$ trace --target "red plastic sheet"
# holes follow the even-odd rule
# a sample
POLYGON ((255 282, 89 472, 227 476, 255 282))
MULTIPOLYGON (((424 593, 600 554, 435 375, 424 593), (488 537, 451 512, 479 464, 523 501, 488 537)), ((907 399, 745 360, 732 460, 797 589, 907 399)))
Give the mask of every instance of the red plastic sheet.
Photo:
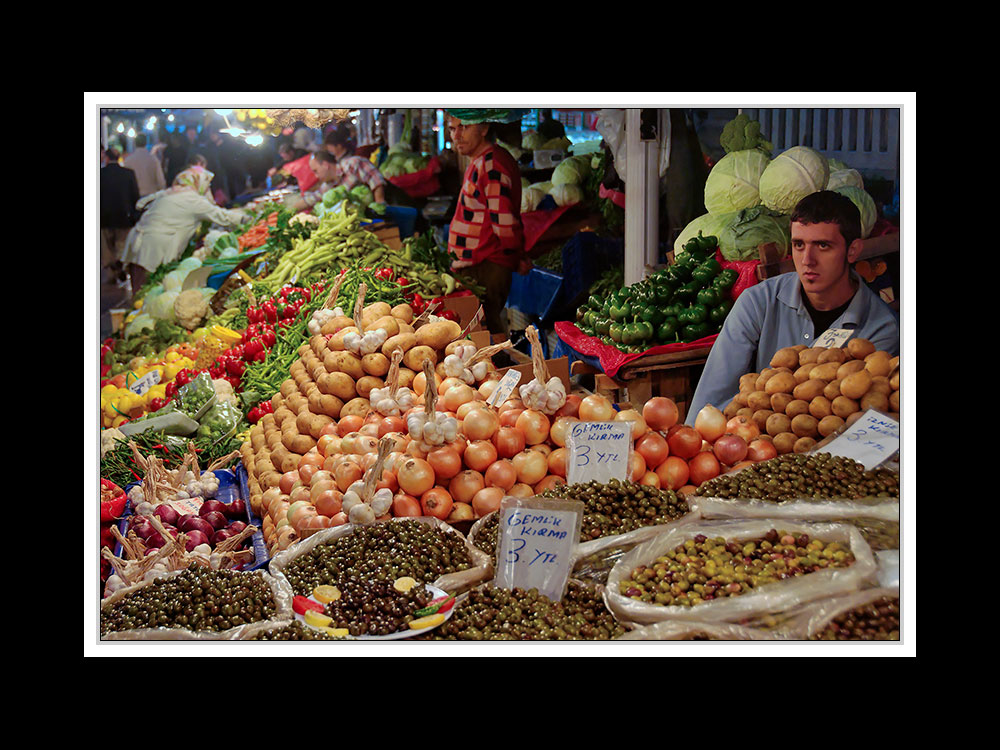
POLYGON ((712 345, 717 338, 718 333, 687 343, 679 343, 656 346, 640 353, 626 353, 603 343, 600 339, 586 335, 572 323, 567 321, 559 321, 554 324, 554 329, 561 340, 576 351, 591 357, 597 357, 604 373, 610 377, 615 377, 620 368, 638 359, 651 355, 677 353, 712 345))
POLYGON ((426 197, 434 194, 440 190, 440 182, 437 175, 441 172, 440 160, 436 156, 431 158, 427 166, 416 172, 395 177, 388 178, 389 182, 406 192, 409 197, 414 198, 426 197))
POLYGON ((530 251, 542 236, 571 206, 564 206, 551 210, 541 210, 523 213, 520 216, 524 233, 524 243, 525 251, 530 251))
POLYGON ((603 199, 609 199, 616 205, 625 210, 625 193, 620 191, 605 188, 602 183, 599 187, 599 197, 603 199))
POLYGON ((281 168, 296 178, 298 186, 301 192, 305 193, 316 184, 317 179, 309 165, 311 155, 307 154, 299 159, 286 163, 281 168))

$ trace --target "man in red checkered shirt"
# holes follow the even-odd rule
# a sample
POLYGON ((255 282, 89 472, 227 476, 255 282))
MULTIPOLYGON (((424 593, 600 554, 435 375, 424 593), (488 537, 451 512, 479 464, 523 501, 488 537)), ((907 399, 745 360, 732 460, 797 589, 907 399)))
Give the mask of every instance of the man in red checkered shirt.
POLYGON ((467 124, 449 115, 448 127, 453 146, 458 153, 472 159, 465 173, 455 212, 449 227, 448 250, 455 258, 452 268, 472 277, 487 289, 483 303, 486 328, 497 333, 505 331, 500 315, 506 303, 514 271, 525 275, 531 270, 531 263, 524 251, 523 229, 520 218, 521 177, 516 161, 509 152, 495 144, 490 122, 467 124))

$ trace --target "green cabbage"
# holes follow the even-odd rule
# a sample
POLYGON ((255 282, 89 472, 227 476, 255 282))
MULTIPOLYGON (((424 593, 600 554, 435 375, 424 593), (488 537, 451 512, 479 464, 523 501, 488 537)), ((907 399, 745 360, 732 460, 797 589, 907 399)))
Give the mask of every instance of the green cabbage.
POLYGON ((734 261, 751 260, 759 257, 759 246, 773 241, 785 256, 790 249, 790 216, 773 212, 762 205, 738 212, 733 221, 719 233, 720 252, 727 260, 734 261))
POLYGON ((543 191, 543 193, 548 194, 553 186, 553 182, 549 181, 531 184, 530 188, 531 187, 537 188, 543 191))
POLYGON ((544 141, 541 135, 537 132, 533 130, 529 130, 522 133, 522 147, 526 150, 533 150, 542 149, 544 141))
POLYGON ((710 214, 727 214, 757 205, 761 202, 758 190, 758 184, 769 163, 768 157, 760 151, 753 149, 732 152, 723 157, 711 170, 705 183, 705 206, 710 214))
POLYGON ((590 156, 575 156, 563 160, 554 169, 551 182, 554 186, 566 184, 582 185, 591 172, 590 160, 590 156))
POLYGON ((576 204, 582 202, 584 198, 583 190, 581 186, 576 184, 562 184, 553 186, 549 192, 558 206, 567 206, 576 204))
POLYGON ((124 332, 125 338, 131 338, 143 330, 153 330, 155 326, 155 321, 153 317, 145 312, 136 317, 126 325, 124 332))
POLYGON ((801 199, 815 192, 825 189, 829 179, 830 172, 827 160, 822 154, 808 147, 797 146, 784 151, 772 160, 760 176, 759 185, 760 200, 768 208, 779 213, 790 214, 801 199))
POLYGON ((855 204, 859 211, 861 219, 862 239, 867 238, 870 234, 878 217, 877 212, 877 208, 873 199, 867 192, 860 188, 850 185, 844 185, 834 189, 834 191, 848 197, 855 204))
POLYGON ((863 178, 860 173, 855 170, 848 168, 831 171, 826 190, 834 190, 838 187, 848 185, 852 185, 859 188, 864 188, 863 178))
POLYGON ((546 141, 540 148, 543 150, 554 150, 567 151, 572 144, 572 141, 565 137, 561 137, 546 141))
POLYGON ((176 289, 169 289, 155 298, 150 302, 145 303, 142 310, 157 320, 164 320, 172 323, 175 319, 174 302, 180 293, 180 286, 176 289))
POLYGON ((724 214, 705 214, 692 220, 681 232, 674 243, 673 249, 676 257, 680 256, 683 252, 683 246, 692 238, 697 236, 700 230, 704 236, 712 236, 719 237, 724 229, 737 218, 738 212, 724 214))

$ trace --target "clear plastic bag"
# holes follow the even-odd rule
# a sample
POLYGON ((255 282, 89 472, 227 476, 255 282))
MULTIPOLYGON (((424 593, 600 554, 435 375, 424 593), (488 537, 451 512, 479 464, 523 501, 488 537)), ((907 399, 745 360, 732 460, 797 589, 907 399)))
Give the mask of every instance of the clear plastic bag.
POLYGON ((884 598, 899 598, 899 587, 872 588, 842 596, 833 597, 815 602, 799 610, 786 629, 787 638, 803 640, 811 639, 823 632, 835 617, 884 598))
POLYGON ((672 620, 634 628, 619 640, 668 641, 710 640, 715 641, 732 641, 787 640, 787 636, 781 631, 758 629, 732 623, 694 622, 679 620, 672 620))
POLYGON ((781 612, 810 601, 859 590, 876 574, 876 564, 870 548, 858 530, 849 524, 814 524, 796 521, 749 520, 745 521, 721 521, 686 524, 671 529, 632 550, 614 567, 609 576, 605 596, 608 607, 622 621, 643 625, 670 620, 713 622, 739 622, 770 613, 781 612), (767 585, 744 594, 704 602, 690 607, 669 605, 662 606, 638 602, 620 593, 620 586, 637 566, 647 564, 698 534, 740 542, 762 538, 772 528, 794 534, 807 534, 810 538, 845 544, 854 557, 854 563, 847 568, 829 568, 767 585))
POLYGON ((728 499, 691 496, 687 499, 692 510, 707 520, 765 518, 828 521, 856 518, 869 518, 886 521, 899 521, 899 503, 881 498, 869 498, 854 500, 817 499, 805 498, 785 502, 751 499, 728 499))

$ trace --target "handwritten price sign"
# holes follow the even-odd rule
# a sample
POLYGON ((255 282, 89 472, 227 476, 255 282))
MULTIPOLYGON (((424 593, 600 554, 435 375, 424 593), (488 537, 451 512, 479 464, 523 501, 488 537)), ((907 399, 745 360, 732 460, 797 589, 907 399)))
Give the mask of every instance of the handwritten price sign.
POLYGON ((827 329, 814 342, 813 347, 837 348, 841 347, 854 335, 855 331, 851 329, 827 329))
POLYGON ((869 409, 859 419, 836 438, 819 449, 834 455, 850 458, 862 464, 867 471, 875 468, 890 458, 899 450, 900 436, 900 426, 898 422, 875 410, 869 409))
POLYGON ((578 422, 573 424, 567 439, 569 454, 567 470, 567 481, 571 484, 586 482, 593 480, 604 483, 614 479, 624 480, 627 476, 630 450, 632 446, 631 433, 631 424, 627 422, 578 422))
POLYGON ((573 564, 572 551, 579 538, 584 508, 583 502, 577 501, 506 497, 499 508, 500 524, 497 552, 497 569, 494 584, 502 588, 537 589, 539 593, 555 601, 562 599, 573 564))

